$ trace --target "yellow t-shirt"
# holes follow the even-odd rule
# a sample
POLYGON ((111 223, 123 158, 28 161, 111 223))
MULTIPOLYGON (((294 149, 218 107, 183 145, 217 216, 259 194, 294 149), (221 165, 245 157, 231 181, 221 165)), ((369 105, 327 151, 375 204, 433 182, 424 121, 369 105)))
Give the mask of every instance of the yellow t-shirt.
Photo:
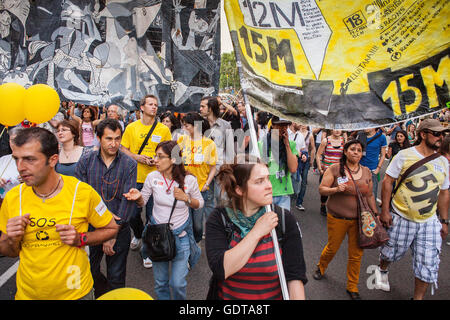
POLYGON ((186 170, 192 173, 197 179, 200 191, 206 182, 211 169, 210 166, 216 165, 217 157, 217 150, 214 141, 203 136, 201 140, 192 140, 187 134, 179 137, 177 143, 179 144, 182 151, 182 155, 186 170))
MULTIPOLYGON (((396 213, 409 220, 420 223, 425 221, 436 214, 438 196, 441 189, 448 189, 449 185, 449 165, 447 159, 442 156, 428 162, 411 173, 400 186, 395 195, 392 201, 393 207, 396 213)), ((417 151, 415 147, 411 147, 400 151, 392 160, 385 173, 397 180, 412 165, 424 157, 417 151)))
MULTIPOLYGON (((137 120, 127 126, 122 138, 121 144, 135 154, 137 154, 148 133, 152 126, 147 126, 142 124, 141 120, 137 120)), ((140 154, 144 155, 154 157, 156 147, 160 142, 165 141, 172 140, 172 136, 169 128, 161 123, 158 123, 155 128, 145 147, 140 154)), ((149 173, 155 170, 155 166, 148 166, 138 162, 137 167, 137 183, 144 183, 146 178, 149 173)))
MULTIPOLYGON (((54 197, 46 200, 45 203, 35 195, 31 187, 22 184, 10 190, 6 196, 0 210, 0 230, 5 233, 8 219, 20 215, 20 187, 22 187, 22 215, 30 213, 30 224, 26 227, 19 256, 20 260, 16 278, 17 288, 16 299, 72 300, 79 299, 88 294, 93 287, 93 280, 90 270, 89 257, 84 249, 63 244, 55 227, 56 224, 67 225, 69 223, 76 184, 80 181, 73 177, 61 175, 64 183, 61 192, 54 197)), ((86 183, 80 182, 77 191, 71 223, 79 233, 87 232, 89 223, 98 229, 105 226, 113 219, 112 215, 96 191, 86 183)))

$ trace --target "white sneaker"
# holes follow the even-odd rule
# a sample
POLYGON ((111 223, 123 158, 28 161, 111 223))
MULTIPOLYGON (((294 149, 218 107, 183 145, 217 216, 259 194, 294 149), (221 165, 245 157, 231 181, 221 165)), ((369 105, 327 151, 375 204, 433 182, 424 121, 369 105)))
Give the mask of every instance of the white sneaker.
POLYGON ((375 270, 375 288, 383 291, 388 292, 390 291, 390 287, 388 279, 388 274, 387 270, 386 272, 381 271, 380 267, 377 267, 375 270))
POLYGON ((305 211, 305 208, 301 205, 296 205, 296 208, 301 211, 305 211))
POLYGON ((150 258, 147 258, 143 259, 143 266, 148 269, 148 268, 152 268, 152 262, 150 258))
POLYGON ((131 239, 130 248, 132 250, 137 250, 141 247, 142 243, 142 239, 138 239, 135 237, 133 237, 132 241, 131 239))

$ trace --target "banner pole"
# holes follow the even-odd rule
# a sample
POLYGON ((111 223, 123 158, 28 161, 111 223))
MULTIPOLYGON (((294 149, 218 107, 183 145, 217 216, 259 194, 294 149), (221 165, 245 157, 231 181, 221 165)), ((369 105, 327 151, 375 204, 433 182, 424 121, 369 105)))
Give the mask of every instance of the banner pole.
MULTIPOLYGON (((283 298, 285 300, 290 300, 288 291, 287 284, 285 277, 283 265, 279 248, 279 244, 275 228, 271 230, 271 235, 274 246, 274 249, 277 267, 283 298)), ((260 153, 258 148, 257 141, 256 130, 254 125, 253 116, 250 106, 246 101, 245 103, 246 111, 250 134, 251 139, 250 144, 250 153, 261 159, 260 153)), ((272 212, 271 205, 265 206, 267 212, 272 212)), ((246 100, 245 90, 243 92, 244 100, 246 100)))

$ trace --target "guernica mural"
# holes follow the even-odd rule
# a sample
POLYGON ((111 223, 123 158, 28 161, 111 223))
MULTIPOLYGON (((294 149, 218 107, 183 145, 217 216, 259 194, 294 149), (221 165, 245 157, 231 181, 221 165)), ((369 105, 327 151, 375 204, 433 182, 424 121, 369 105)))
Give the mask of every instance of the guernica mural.
POLYGON ((140 99, 146 94, 153 94, 159 97, 161 107, 183 112, 197 109, 201 96, 216 94, 218 89, 220 62, 220 0, 20 0, 0 0, 0 82, 17 82, 26 87, 38 83, 48 84, 57 90, 62 100, 68 100, 91 105, 105 105, 116 102, 129 109, 135 109, 140 99))

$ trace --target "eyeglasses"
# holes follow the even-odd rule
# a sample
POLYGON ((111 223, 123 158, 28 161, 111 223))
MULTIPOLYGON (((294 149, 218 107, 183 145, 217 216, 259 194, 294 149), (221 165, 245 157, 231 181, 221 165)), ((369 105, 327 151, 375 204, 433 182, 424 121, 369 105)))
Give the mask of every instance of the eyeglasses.
POLYGON ((429 133, 433 135, 435 137, 439 137, 443 135, 444 133, 439 131, 439 132, 428 130, 424 130, 425 133, 429 133))
POLYGON ((154 160, 163 159, 171 158, 168 156, 160 156, 156 155, 152 158, 154 158, 154 160))
POLYGON ((58 133, 61 132, 65 132, 72 131, 70 129, 62 128, 60 130, 59 128, 56 132, 58 133))

